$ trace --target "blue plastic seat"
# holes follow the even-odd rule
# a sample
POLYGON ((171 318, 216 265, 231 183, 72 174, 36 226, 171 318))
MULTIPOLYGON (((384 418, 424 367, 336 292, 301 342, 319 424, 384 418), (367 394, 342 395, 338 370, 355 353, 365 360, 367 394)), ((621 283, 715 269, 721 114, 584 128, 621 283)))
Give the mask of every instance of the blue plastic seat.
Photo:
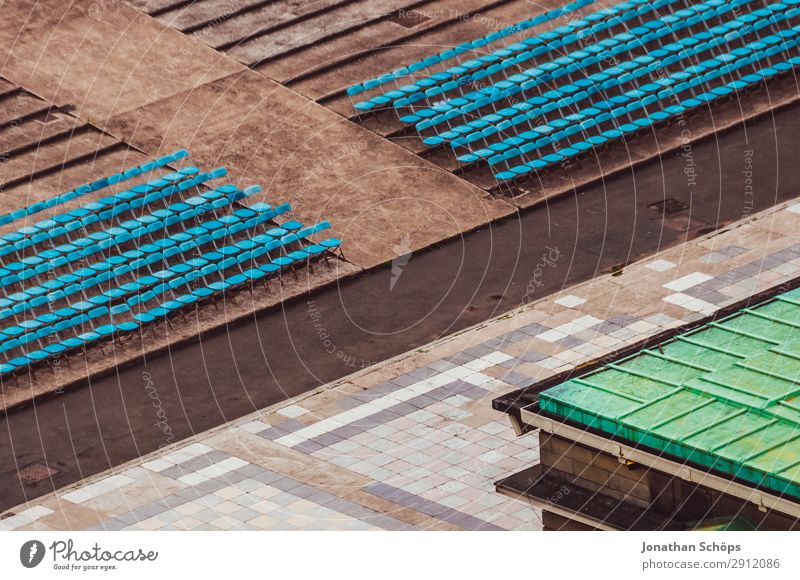
POLYGON ((143 324, 146 324, 154 321, 156 318, 152 315, 146 312, 142 313, 138 313, 132 316, 135 320, 143 324))

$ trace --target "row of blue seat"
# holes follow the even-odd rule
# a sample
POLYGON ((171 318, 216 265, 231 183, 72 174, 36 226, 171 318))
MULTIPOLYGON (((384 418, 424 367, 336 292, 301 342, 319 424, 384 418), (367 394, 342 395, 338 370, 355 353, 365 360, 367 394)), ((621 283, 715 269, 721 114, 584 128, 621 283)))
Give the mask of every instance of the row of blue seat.
MULTIPOLYGON (((708 0, 669 16, 665 16, 588 46, 564 56, 517 73, 486 88, 471 92, 446 102, 416 111, 412 114, 401 117, 402 122, 415 122, 418 130, 424 130, 451 119, 462 116, 499 101, 565 76, 587 67, 642 47, 656 40, 690 27, 733 11, 752 0, 732 0, 728 3, 717 0, 708 0)), ((768 17, 770 13, 765 10, 762 15, 758 10, 753 13, 760 17, 768 17)), ((800 0, 788 0, 795 3, 800 0)))
POLYGON ((506 171, 499 172, 494 176, 500 180, 510 180, 561 162, 598 146, 634 133, 655 123, 662 122, 696 108, 709 105, 719 99, 760 83, 773 76, 793 70, 800 65, 800 56, 774 64, 755 73, 747 75, 738 80, 729 82, 694 97, 683 100, 679 105, 670 106, 630 122, 575 143, 571 143, 560 151, 511 168, 506 171))
POLYGON ((66 236, 71 232, 85 228, 95 223, 108 220, 134 210, 170 197, 176 193, 186 190, 227 174, 225 168, 219 168, 209 173, 200 173, 196 167, 189 167, 148 183, 141 189, 147 189, 147 193, 140 191, 121 192, 104 200, 90 203, 66 213, 57 215, 3 236, 4 245, 0 245, 0 256, 4 256, 62 236, 66 236))
POLYGON ((628 61, 617 63, 587 77, 545 92, 539 95, 475 119, 423 140, 425 144, 433 146, 449 142, 452 147, 460 147, 491 136, 561 108, 569 108, 599 92, 629 83, 638 78, 658 71, 678 62, 686 61, 702 53, 731 43, 769 25, 800 15, 800 7, 775 12, 768 18, 760 18, 747 14, 703 32, 681 39, 628 61))
MULTIPOLYGON (((260 191, 256 185, 242 190, 228 184, 207 191, 190 193, 191 189, 227 173, 223 168, 207 173, 191 165, 74 209, 37 222, 0 237, 0 256, 19 253, 20 259, 0 265, 0 320, 7 320, 7 326, 0 326, 0 353, 23 351, 38 343, 39 349, 0 364, 0 375, 22 369, 28 365, 107 337, 134 331, 151 319, 240 283, 251 283, 285 267, 307 261, 341 244, 334 237, 315 244, 310 238, 331 227, 327 221, 307 227, 295 220, 269 226, 276 217, 292 209, 288 203, 274 207, 266 203, 222 210, 260 191), (149 214, 140 216, 141 208, 177 195, 181 198, 161 209, 148 208, 149 214), (162 232, 173 226, 179 228, 178 233, 162 232), (62 268, 66 271, 54 276, 49 272, 62 268), (19 284, 17 292, 7 288, 19 284)), ((175 156, 151 162, 121 175, 124 179, 184 156, 180 151, 175 156)), ((119 176, 113 176, 104 183, 94 182, 95 190, 121 181, 119 176)), ((90 189, 82 188, 77 194, 85 195, 90 189)), ((57 196, 53 202, 68 201, 57 196)))
MULTIPOLYGON (((29 287, 19 292, 0 298, 0 320, 89 289, 110 280, 163 261, 175 255, 188 252, 207 244, 255 227, 291 210, 291 204, 283 204, 275 208, 263 203, 256 203, 247 208, 235 210, 233 214, 201 223, 184 231, 160 238, 152 242, 107 258, 47 281, 39 286, 29 287)), ((284 228, 294 228, 298 222, 286 222, 284 228)), ((273 229, 272 234, 279 234, 273 229)))
POLYGON ((7 286, 85 258, 91 255, 163 229, 179 222, 184 221, 225 206, 258 192, 260 188, 256 187, 241 191, 231 184, 201 194, 147 215, 132 219, 115 226, 42 252, 36 255, 5 265, 0 271, 0 287, 7 286))
POLYGON ((458 157, 460 162, 467 163, 488 157, 489 163, 493 165, 557 142, 576 133, 588 130, 609 120, 617 118, 665 99, 671 99, 680 94, 717 78, 797 46, 800 42, 800 27, 796 27, 748 44, 729 53, 720 55, 677 72, 671 73, 666 77, 606 100, 597 101, 581 111, 537 126, 530 130, 494 144, 489 147, 458 157))
POLYGON ((175 162, 187 156, 189 152, 182 149, 173 153, 145 163, 122 172, 80 186, 72 190, 41 202, 35 203, 27 207, 18 209, 4 215, 0 216, 0 225, 4 225, 67 202, 77 198, 140 175, 175 162))
POLYGON ((350 97, 393 81, 400 79, 445 61, 452 59, 469 51, 480 49, 489 44, 568 14, 592 4, 595 0, 578 0, 561 7, 557 8, 494 32, 480 38, 463 43, 455 47, 393 71, 354 85, 348 88, 346 92, 350 97))
POLYGON ((264 234, 226 246, 181 263, 172 265, 165 263, 159 264, 162 269, 88 299, 71 303, 60 309, 0 330, 0 352, 5 352, 107 315, 119 315, 162 296, 167 292, 179 288, 196 280, 254 260, 269 252, 329 228, 329 222, 323 222, 293 234, 287 233, 278 238, 264 234))
POLYGON ((200 288, 194 289, 147 311, 138 313, 130 320, 115 322, 113 316, 110 323, 101 325, 90 330, 30 352, 0 364, 0 375, 8 375, 27 368, 33 364, 57 357, 63 353, 83 348, 118 335, 133 333, 145 325, 165 319, 171 313, 201 300, 210 299, 233 287, 247 285, 277 270, 291 266, 301 260, 305 260, 320 252, 308 248, 317 248, 332 249, 340 245, 340 240, 333 238, 324 241, 281 257, 280 262, 275 260, 200 288))
POLYGON ((107 197, 83 205, 71 211, 55 214, 50 217, 20 228, 14 232, 0 236, 0 247, 15 243, 53 228, 70 221, 132 200, 141 196, 177 183, 182 179, 188 179, 201 171, 197 167, 187 166, 169 174, 164 175, 142 184, 135 185, 128 189, 107 197))
POLYGON ((358 110, 365 111, 378 107, 392 105, 399 108, 407 106, 426 98, 431 98, 464 85, 475 82, 511 66, 515 66, 537 56, 583 40, 583 38, 612 28, 632 19, 673 3, 678 0, 627 0, 612 7, 600 10, 552 31, 545 32, 499 49, 489 54, 461 62, 456 66, 360 102, 355 103, 354 107, 358 110))
POLYGON ((223 292, 233 287, 240 286, 259 280, 279 270, 307 260, 323 251, 336 248, 340 245, 341 241, 335 238, 330 238, 320 242, 292 252, 261 265, 228 277, 220 281, 211 283, 207 286, 175 298, 147 311, 134 315, 133 319, 142 324, 148 324, 163 318, 173 311, 182 308, 187 305, 223 292))

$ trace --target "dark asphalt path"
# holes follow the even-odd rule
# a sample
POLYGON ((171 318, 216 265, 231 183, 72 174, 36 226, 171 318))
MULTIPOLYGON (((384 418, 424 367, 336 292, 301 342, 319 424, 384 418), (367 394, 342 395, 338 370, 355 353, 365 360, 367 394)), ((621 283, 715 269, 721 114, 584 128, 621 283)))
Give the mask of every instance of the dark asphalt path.
POLYGON ((155 388, 165 419, 176 441, 339 378, 372 361, 380 361, 520 305, 533 278, 537 280, 534 299, 678 243, 800 194, 800 166, 796 149, 800 132, 800 107, 792 107, 693 146, 691 159, 676 153, 592 187, 413 256, 404 267, 391 292, 389 268, 361 276, 315 294, 311 303, 305 297, 210 335, 112 375, 17 411, 0 420, 0 508, 5 509, 77 480, 152 451, 168 441, 150 395, 155 388), (42 460, 62 470, 52 481, 23 487, 16 474, 18 467, 42 460), (670 198, 691 206, 678 214, 664 215, 650 206, 670 198), (752 150, 753 196, 745 192, 746 150, 752 150), (550 247, 562 254, 553 267, 535 268, 550 247), (692 187, 685 171, 692 162, 697 179, 692 187))

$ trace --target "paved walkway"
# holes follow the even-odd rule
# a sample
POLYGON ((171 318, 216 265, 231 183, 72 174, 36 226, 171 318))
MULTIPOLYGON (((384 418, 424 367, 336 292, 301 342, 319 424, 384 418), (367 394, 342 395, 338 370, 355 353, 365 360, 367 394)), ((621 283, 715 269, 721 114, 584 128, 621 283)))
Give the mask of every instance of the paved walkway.
POLYGON ((701 318, 721 307, 794 278, 800 270, 800 240, 796 232, 800 203, 762 213, 712 236, 691 241, 611 276, 604 276, 536 302, 536 288, 555 256, 545 256, 533 273, 529 290, 530 305, 286 403, 238 420, 0 515, 0 529, 494 529, 534 530, 542 527, 538 512, 527 505, 494 493, 494 480, 537 461, 536 437, 515 437, 504 417, 490 409, 494 397, 613 351, 653 334, 701 318))

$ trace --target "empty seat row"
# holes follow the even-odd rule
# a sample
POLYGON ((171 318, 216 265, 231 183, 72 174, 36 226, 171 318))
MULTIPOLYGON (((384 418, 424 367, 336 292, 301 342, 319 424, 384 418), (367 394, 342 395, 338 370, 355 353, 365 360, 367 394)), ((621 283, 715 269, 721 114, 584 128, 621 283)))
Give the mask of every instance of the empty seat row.
MULTIPOLYGON (((251 230, 291 210, 291 206, 286 204, 273 208, 266 204, 260 203, 247 208, 240 209, 220 219, 204 222, 183 232, 176 233, 102 260, 47 281, 41 285, 28 288, 0 299, 0 320, 19 314, 45 304, 52 303, 106 282, 121 278, 144 267, 156 265, 173 256, 191 251, 208 244, 243 231, 251 230)), ((268 234, 281 235, 290 232, 273 229, 268 234)), ((283 228, 294 228, 297 222, 287 222, 283 228)), ((103 302, 102 294, 96 300, 103 302)))
MULTIPOLYGON (((230 184, 207 189, 206 181, 228 174, 223 167, 207 173, 188 165, 141 184, 21 228, 0 238, 0 256, 20 252, 20 258, 0 265, 0 345, 0 353, 27 352, 0 364, 0 377, 98 341, 137 330, 143 325, 200 299, 222 295, 227 289, 250 284, 282 269, 306 263, 339 247, 340 241, 333 237, 316 243, 311 239, 331 227, 326 220, 308 227, 293 219, 279 223, 274 219, 291 210, 289 203, 273 206, 263 201, 244 206, 240 202, 261 191, 257 185, 242 189, 230 184), (163 209, 149 208, 144 216, 141 208, 164 200, 163 209)), ((141 172, 153 170, 155 161, 135 168, 141 172)))
POLYGON ((623 85, 677 63, 688 61, 695 62, 693 57, 705 52, 734 42, 764 27, 800 15, 800 7, 776 11, 768 18, 760 18, 747 14, 696 35, 681 39, 628 61, 617 63, 587 77, 545 92, 539 95, 456 126, 423 140, 425 144, 433 146, 449 142, 454 147, 466 145, 530 121, 558 109, 571 108, 595 94, 623 85))
POLYGON ((796 53, 800 32, 800 0, 779 0, 765 6, 752 0, 675 0, 684 4, 660 16, 658 9, 671 5, 669 1, 631 0, 582 16, 559 28, 516 40, 485 55, 473 57, 404 85, 380 90, 378 96, 366 97, 366 92, 389 81, 360 87, 353 94, 365 94, 364 101, 355 105, 360 111, 387 107, 404 108, 399 121, 414 125, 425 145, 433 147, 448 145, 456 150, 456 160, 463 164, 488 164, 497 179, 512 179, 613 140, 612 135, 630 135, 637 123, 643 127, 672 117, 668 105, 678 102, 692 103, 702 96, 709 104, 739 88, 719 79, 724 75, 735 83, 738 77, 749 79, 758 68, 778 74, 791 64, 785 59, 796 53), (565 48, 566 55, 553 54, 565 48))
POLYGON ((86 348, 95 343, 123 334, 128 334, 138 330, 143 326, 165 318, 175 311, 202 300, 213 299, 229 289, 239 286, 245 286, 271 273, 291 266, 301 260, 305 260, 319 252, 310 248, 334 249, 342 243, 337 238, 330 238, 321 242, 243 272, 180 295, 144 312, 133 315, 131 319, 118 322, 111 318, 112 322, 95 327, 90 330, 30 352, 0 364, 0 375, 12 374, 27 368, 31 365, 51 359, 73 350, 86 348))
POLYGON ((14 211, 4 215, 0 216, 0 225, 4 225, 37 213, 107 187, 138 176, 151 170, 171 164, 188 156, 188 150, 179 150, 173 153, 145 163, 116 174, 80 186, 72 190, 51 198, 14 211))
POLYGON ((137 188, 139 191, 127 191, 90 203, 71 211, 20 229, 2 237, 4 244, 0 244, 0 257, 63 236, 68 236, 70 232, 82 229, 99 222, 105 221, 142 207, 168 198, 177 193, 202 184, 210 180, 226 175, 225 168, 219 168, 209 173, 200 173, 196 167, 187 167, 137 188))
POLYGON ((469 51, 480 49, 489 44, 568 14, 592 4, 595 0, 578 0, 561 7, 557 8, 494 32, 480 38, 466 42, 440 53, 366 81, 352 86, 347 89, 347 95, 353 96, 385 84, 408 76, 440 63, 454 58, 469 51))
POLYGON ((594 102, 589 107, 578 112, 537 126, 514 137, 498 142, 487 148, 458 157, 462 163, 474 162, 483 157, 489 157, 489 163, 493 165, 557 142, 574 134, 586 131, 602 123, 628 114, 663 100, 670 100, 681 94, 715 79, 779 53, 797 47, 800 42, 800 27, 784 31, 782 35, 773 35, 735 50, 673 73, 664 78, 608 99, 594 102))
POLYGON ((158 231, 182 221, 189 220, 203 214, 225 206, 258 192, 260 188, 256 187, 241 191, 231 184, 201 194, 147 215, 132 219, 115 226, 42 252, 36 255, 6 265, 0 269, 0 287, 7 286, 83 259, 91 255, 158 231))
POLYGON ((717 100, 760 83, 773 76, 793 70, 800 65, 800 56, 780 62, 731 82, 726 83, 701 94, 683 100, 677 105, 669 106, 655 112, 583 140, 570 144, 559 151, 497 173, 496 177, 501 180, 514 179, 532 172, 563 161, 611 141, 633 134, 640 130, 702 106, 707 106, 717 100))
POLYGON ((489 54, 461 62, 456 66, 357 103, 353 106, 358 110, 365 111, 378 107, 392 105, 396 107, 404 107, 424 99, 429 98, 474 82, 512 66, 516 66, 538 56, 581 41, 584 37, 596 34, 624 23, 632 19, 676 2, 679 0, 627 0, 612 7, 600 10, 552 31, 545 32, 494 51, 489 54))
MULTIPOLYGON (((292 233, 283 228, 277 228, 283 235, 275 238, 267 233, 223 247, 187 261, 172 265, 165 263, 159 264, 160 270, 140 277, 132 282, 118 286, 91 298, 71 303, 55 311, 0 329, 0 352, 4 352, 44 338, 52 334, 72 328, 107 315, 118 315, 129 311, 133 308, 159 298, 169 291, 177 289, 199 279, 254 260, 269 252, 329 228, 330 223, 323 223, 292 233)), ((299 230, 303 224, 290 225, 299 230)))
POLYGON ((656 40, 673 35, 678 31, 733 11, 752 0, 734 0, 727 2, 709 0, 670 15, 659 18, 568 54, 514 74, 488 87, 462 95, 449 101, 416 111, 400 118, 405 123, 416 123, 417 130, 424 130, 446 121, 462 116, 497 102, 571 74, 603 61, 642 47, 656 40))

